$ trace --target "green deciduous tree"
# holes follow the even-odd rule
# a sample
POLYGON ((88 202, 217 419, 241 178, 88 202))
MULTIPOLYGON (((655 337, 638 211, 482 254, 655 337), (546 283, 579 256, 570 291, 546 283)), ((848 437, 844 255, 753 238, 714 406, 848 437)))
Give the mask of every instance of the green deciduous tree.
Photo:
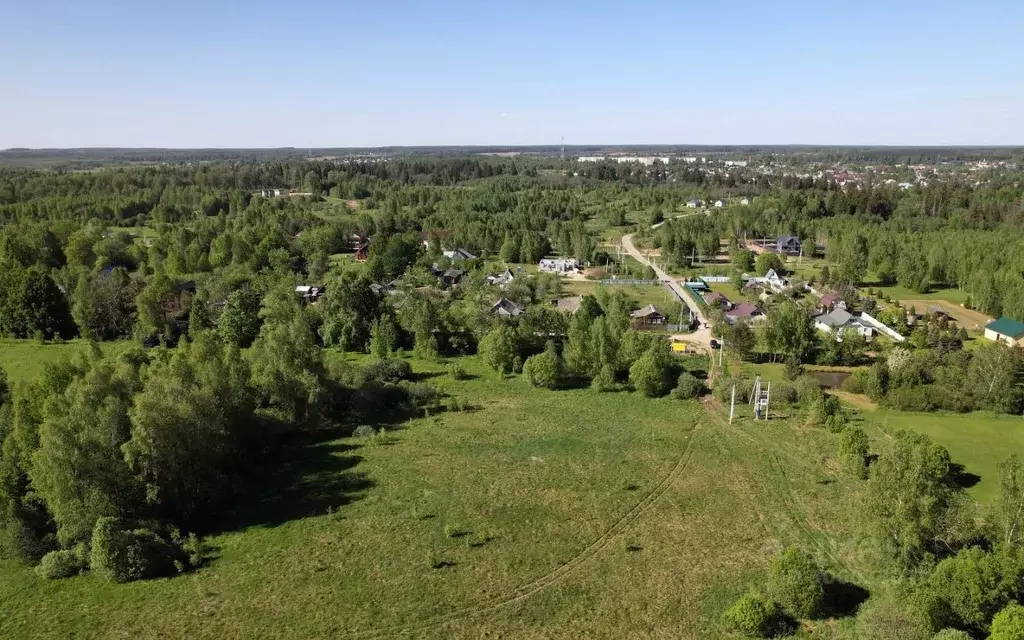
POLYGON ((767 593, 795 618, 810 618, 820 610, 824 599, 824 588, 821 572, 810 556, 794 547, 790 547, 772 560, 768 578, 767 593))
POLYGON ((998 613, 994 617, 991 624, 991 632, 989 636, 989 640, 1021 640, 1024 636, 1024 607, 1017 603, 1011 603, 998 613))
POLYGON ((486 363, 493 369, 504 375, 513 372, 515 361, 518 356, 515 333, 514 329, 502 323, 483 338, 479 345, 479 350, 483 355, 486 363))
POLYGON ((657 397, 665 395, 671 388, 670 370, 668 360, 670 356, 666 354, 664 349, 655 343, 641 356, 635 361, 629 369, 629 379, 634 388, 648 397, 657 397))
POLYGON ((895 436, 890 451, 883 453, 873 466, 868 484, 865 509, 870 529, 883 551, 903 567, 912 567, 923 558, 932 542, 938 534, 947 508, 953 499, 953 488, 950 477, 950 459, 947 451, 923 435, 902 431, 895 436))
POLYGON ((523 369, 524 373, 533 386, 555 390, 564 386, 566 375, 564 363, 553 342, 548 342, 544 352, 530 357, 525 361, 523 369))
POLYGON ((768 637, 771 633, 778 614, 778 609, 774 602, 756 591, 750 591, 739 598, 723 615, 722 621, 727 628, 748 637, 768 637))
POLYGON ((223 311, 219 319, 217 327, 218 332, 225 341, 241 348, 248 348, 258 336, 261 324, 260 316, 261 296, 254 290, 246 288, 231 293, 228 297, 223 311))

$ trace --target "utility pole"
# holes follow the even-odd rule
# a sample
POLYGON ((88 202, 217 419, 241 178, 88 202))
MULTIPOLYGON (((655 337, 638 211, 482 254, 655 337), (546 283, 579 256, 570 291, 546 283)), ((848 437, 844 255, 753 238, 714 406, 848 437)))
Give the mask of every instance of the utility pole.
POLYGON ((729 420, 729 424, 732 424, 733 422, 735 410, 736 387, 735 383, 732 387, 731 401, 730 410, 729 420))

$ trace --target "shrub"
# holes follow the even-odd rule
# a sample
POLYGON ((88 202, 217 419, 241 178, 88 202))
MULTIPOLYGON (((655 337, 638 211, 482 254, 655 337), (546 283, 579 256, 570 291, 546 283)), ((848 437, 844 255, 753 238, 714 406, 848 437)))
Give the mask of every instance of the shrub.
POLYGON ((371 438, 376 436, 376 430, 372 426, 366 425, 359 425, 354 429, 353 433, 353 437, 364 438, 371 438))
POLYGON ((851 393, 860 394, 864 394, 867 390, 871 374, 868 370, 859 369, 845 379, 841 385, 841 390, 851 393))
POLYGON ((669 369, 660 359, 656 347, 652 347, 633 363, 629 370, 629 379, 634 388, 648 397, 657 397, 665 395, 670 389, 669 369))
POLYGON ((979 632, 987 631, 987 622, 1008 603, 1016 597, 1022 577, 1022 569, 1015 554, 1003 552, 989 553, 977 547, 972 547, 961 551, 954 556, 943 559, 936 567, 929 578, 930 593, 941 605, 941 610, 946 612, 944 622, 979 632))
POLYGON ((412 372, 411 366, 407 361, 394 358, 385 358, 373 362, 367 366, 365 370, 367 379, 380 382, 396 382, 400 380, 410 379, 412 372))
POLYGON ((845 428, 841 433, 838 444, 839 455, 845 467, 849 469, 856 477, 865 478, 867 470, 865 463, 869 448, 869 437, 860 427, 845 428))
POLYGON ((714 394, 715 398, 723 402, 727 403, 731 401, 733 384, 736 388, 736 402, 741 404, 747 402, 751 393, 753 382, 747 379, 730 377, 721 380, 716 383, 714 389, 714 394))
POLYGON ((902 600, 892 594, 876 594, 869 598, 858 610, 856 618, 856 628, 860 638, 879 640, 930 640, 935 632, 929 614, 909 601, 902 600))
POLYGON ((104 517, 98 520, 93 530, 90 567, 99 576, 118 583, 169 575, 175 571, 175 562, 180 554, 179 550, 153 532, 147 529, 123 530, 116 518, 104 517))
POLYGON ((455 380, 465 380, 469 378, 467 373, 460 363, 456 362, 449 364, 448 373, 451 378, 455 380))
POLYGON ((798 396, 796 388, 791 384, 787 382, 777 382, 772 384, 771 389, 771 393, 772 401, 784 404, 793 404, 797 402, 798 396))
POLYGON ((697 397, 703 393, 704 389, 704 384, 689 372, 684 372, 679 375, 676 386, 672 393, 676 398, 683 399, 692 399, 697 397))
POLYGON ((39 564, 36 568, 37 575, 45 579, 60 579, 70 577, 76 575, 84 568, 84 564, 75 552, 71 550, 59 550, 52 551, 43 556, 39 564))
POLYGON ((769 595, 794 617, 809 618, 818 612, 824 599, 824 587, 820 571, 808 554, 790 546, 784 552, 773 559, 769 573, 767 590, 769 595))
POLYGON ((778 612, 776 604, 759 593, 752 590, 739 598, 723 615, 723 622, 729 629, 751 637, 766 637, 771 633, 772 627, 778 612))
POLYGON ((609 364, 605 364, 601 369, 597 376, 593 378, 591 387, 600 392, 608 392, 617 389, 617 382, 614 368, 609 364))
POLYGON ((820 383, 811 376, 804 375, 796 379, 793 384, 797 394, 798 401, 802 404, 808 405, 823 395, 820 383))
POLYGON ((846 416, 839 399, 829 394, 821 393, 810 404, 808 416, 808 422, 813 425, 823 426, 831 431, 838 432, 846 425, 846 416))
POLYGON ((799 359, 790 358, 785 361, 784 374, 787 380, 795 380, 804 374, 804 368, 799 359))
POLYGON ((544 352, 530 357, 524 365, 523 370, 532 385, 538 387, 554 390, 563 387, 566 375, 564 363, 553 343, 549 342, 544 352))
POLYGON ((935 409, 935 405, 931 394, 926 386, 916 386, 912 387, 899 387, 890 390, 886 398, 886 403, 893 408, 903 411, 927 412, 935 409))
POLYGON ((1024 637, 1024 607, 1016 603, 1011 603, 994 616, 991 626, 991 633, 988 640, 1019 640, 1024 637))
POLYGON ((429 410, 435 408, 440 404, 441 394, 439 390, 431 384, 425 383, 417 383, 403 382, 401 386, 406 393, 407 401, 413 408, 429 410))
POLYGON ((974 640, 966 632, 956 629, 948 628, 950 629, 944 629, 938 632, 931 640, 974 640))

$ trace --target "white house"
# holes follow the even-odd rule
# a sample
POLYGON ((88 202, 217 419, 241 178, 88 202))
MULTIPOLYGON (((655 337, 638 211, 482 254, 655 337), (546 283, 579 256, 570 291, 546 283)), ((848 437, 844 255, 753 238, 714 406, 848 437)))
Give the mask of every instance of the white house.
POLYGON ((686 204, 687 208, 695 209, 701 207, 703 203, 698 199, 691 199, 686 204))
POLYGON ((577 271, 580 267, 578 260, 574 258, 557 258, 553 259, 545 258, 540 261, 538 267, 540 271, 550 273, 567 273, 577 271))
POLYGON ((837 308, 829 313, 818 316, 814 319, 814 324, 817 329, 826 333, 835 334, 837 339, 842 339, 838 336, 842 331, 851 329, 856 331, 866 338, 871 339, 874 335, 874 329, 846 310, 837 308))
POLYGON ((1011 346, 1020 343, 1024 338, 1024 323, 1009 318, 1004 316, 987 324, 984 331, 985 338, 992 341, 1002 342, 1011 346))
POLYGON ((727 206, 728 204, 728 200, 724 199, 719 199, 714 202, 714 206, 717 208, 721 208, 727 206))
POLYGON ((740 200, 740 204, 744 206, 748 206, 750 203, 750 198, 746 197, 745 197, 740 200))

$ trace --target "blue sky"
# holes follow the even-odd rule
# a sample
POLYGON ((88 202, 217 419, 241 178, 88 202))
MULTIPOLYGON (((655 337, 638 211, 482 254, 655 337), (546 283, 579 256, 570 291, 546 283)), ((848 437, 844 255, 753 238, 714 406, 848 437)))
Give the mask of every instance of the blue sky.
POLYGON ((0 149, 17 146, 306 147, 455 144, 556 144, 563 135, 567 144, 1024 144, 1024 3, 1019 0, 806 2, 785 0, 577 2, 510 1, 357 2, 316 0, 225 2, 221 0, 161 2, 0 0, 0 74, 6 90, 0 95, 0 149))

